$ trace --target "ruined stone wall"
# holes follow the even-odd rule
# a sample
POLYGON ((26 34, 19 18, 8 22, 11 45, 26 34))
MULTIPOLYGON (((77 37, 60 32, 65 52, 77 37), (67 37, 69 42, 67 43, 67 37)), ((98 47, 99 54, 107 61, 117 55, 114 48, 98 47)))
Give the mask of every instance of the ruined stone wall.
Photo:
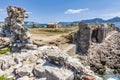
POLYGON ((91 37, 90 33, 91 35, 91 31, 87 24, 81 23, 79 25, 79 29, 77 33, 76 32, 76 37, 77 51, 79 52, 86 53, 88 48, 89 48, 90 44, 90 38, 91 40, 90 36, 91 37))
POLYGON ((5 18, 5 22, 3 23, 5 23, 2 29, 3 34, 4 32, 4 37, 6 37, 10 38, 10 43, 11 51, 15 51, 17 52, 21 50, 21 49, 30 48, 36 48, 35 45, 33 45, 30 39, 31 38, 31 34, 30 34, 28 29, 22 25, 24 25, 24 19, 29 17, 28 16, 28 15, 26 11, 22 8, 14 6, 9 6, 7 9, 8 17, 5 18))
POLYGON ((88 50, 92 42, 93 43, 102 43, 105 39, 108 34, 114 30, 116 30, 115 25, 113 24, 96 24, 98 23, 91 24, 87 24, 80 22, 79 25, 79 29, 75 35, 75 42, 77 46, 77 52, 80 53, 84 53, 82 54, 87 53, 88 50))

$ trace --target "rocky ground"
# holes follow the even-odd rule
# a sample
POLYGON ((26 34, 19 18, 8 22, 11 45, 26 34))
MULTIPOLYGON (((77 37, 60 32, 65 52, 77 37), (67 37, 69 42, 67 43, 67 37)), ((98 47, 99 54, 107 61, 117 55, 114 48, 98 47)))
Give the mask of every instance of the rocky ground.
POLYGON ((70 55, 61 52, 58 48, 59 47, 51 46, 42 46, 35 50, 22 50, 22 52, 20 53, 9 53, 1 55, 0 56, 0 75, 4 75, 8 78, 14 78, 16 80, 79 80, 83 79, 88 80, 102 80, 101 78, 95 75, 93 71, 91 71, 89 66, 83 66, 77 58, 69 56, 70 55))

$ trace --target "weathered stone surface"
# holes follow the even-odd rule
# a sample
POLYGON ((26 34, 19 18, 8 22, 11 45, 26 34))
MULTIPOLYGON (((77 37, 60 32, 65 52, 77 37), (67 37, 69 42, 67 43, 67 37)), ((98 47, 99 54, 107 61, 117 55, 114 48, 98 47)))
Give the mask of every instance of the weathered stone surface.
POLYGON ((25 76, 29 76, 32 72, 33 68, 33 65, 31 64, 27 64, 29 65, 25 65, 21 67, 16 70, 16 74, 17 74, 21 77, 25 76))
POLYGON ((73 80, 74 79, 74 75, 72 74, 75 74, 71 71, 66 69, 63 69, 55 67, 51 67, 47 66, 46 68, 47 78, 49 80, 73 80))
POLYGON ((72 44, 70 44, 69 47, 68 47, 64 50, 64 54, 65 53, 71 56, 75 56, 76 52, 76 45, 72 44))
POLYGON ((21 77, 16 80, 30 80, 28 76, 23 76, 25 77, 21 77))
POLYGON ((15 63, 11 56, 1 56, 0 59, 0 65, 2 70, 6 70, 6 69, 10 68, 10 67, 15 65, 15 63))
POLYGON ((5 76, 9 79, 15 78, 14 77, 14 69, 15 68, 11 67, 10 68, 5 70, 4 73, 5 76))
MULTIPOLYGON (((10 41, 9 39, 9 42, 5 42, 1 44, 0 43, 0 48, 5 46, 7 45, 8 47, 8 44, 11 48, 11 51, 16 52, 21 51, 21 49, 35 49, 38 47, 35 45, 33 45, 31 39, 30 41, 31 35, 29 32, 28 28, 27 28, 23 26, 24 24, 24 18, 28 18, 28 15, 26 11, 22 8, 14 6, 9 6, 7 9, 8 15, 9 16, 5 18, 5 20, 4 24, 1 29, 1 33, 2 32, 0 35, 5 35, 4 36, 5 37, 9 37, 10 41)), ((0 36, 2 37, 4 37, 2 36, 0 36)), ((8 41, 7 39, 6 41, 8 41)))
MULTIPOLYGON (((119 54, 120 49, 119 44, 120 46, 119 42, 120 44, 120 32, 116 31, 111 31, 113 32, 109 33, 103 42, 99 44, 95 43, 91 44, 91 48, 90 46, 88 53, 89 52, 86 56, 80 56, 81 58, 80 57, 81 62, 85 65, 91 65, 92 70, 96 71, 95 72, 97 71, 98 73, 105 74, 106 72, 105 67, 103 66, 108 65, 109 68, 114 69, 115 69, 116 72, 118 68, 117 65, 120 64, 120 58, 118 54, 119 54), (95 65, 94 67, 90 64, 94 64, 95 65)), ((119 73, 118 71, 117 73, 119 73)))
POLYGON ((77 33, 75 35, 76 39, 75 37, 77 48, 78 53, 79 52, 86 53, 89 48, 90 44, 91 34, 90 36, 91 32, 91 31, 87 24, 83 23, 80 23, 79 25, 79 29, 77 33))
POLYGON ((35 63, 37 59, 37 56, 33 55, 28 55, 30 56, 26 57, 26 61, 27 60, 31 63, 35 63))
POLYGON ((17 55, 16 54, 14 61, 15 59, 15 62, 19 64, 21 62, 25 60, 26 60, 27 57, 31 55, 32 54, 26 53, 25 52, 17 55))
POLYGON ((81 78, 84 80, 95 80, 90 76, 88 76, 86 75, 81 78))
POLYGON ((48 80, 73 80, 74 77, 73 72, 64 68, 60 68, 48 62, 49 63, 44 64, 44 66, 40 65, 37 65, 34 69, 34 75, 38 78, 42 78, 46 77, 47 79, 48 80))
POLYGON ((0 76, 4 75, 4 73, 0 68, 0 76))
POLYGON ((0 49, 7 47, 10 43, 10 39, 9 38, 1 37, 0 38, 0 49))
POLYGON ((58 48, 59 47, 53 46, 45 46, 41 47, 41 52, 43 53, 43 57, 44 55, 48 60, 49 61, 57 65, 63 66, 65 63, 64 63, 67 58, 68 55, 61 52, 58 48))
POLYGON ((46 75, 45 68, 43 66, 39 65, 37 65, 34 69, 33 74, 34 72, 35 77, 39 78, 43 78, 47 76, 46 75))
POLYGON ((76 43, 77 47, 78 54, 79 52, 83 54, 87 53, 89 48, 91 47, 91 43, 102 43, 105 39, 107 35, 108 34, 112 31, 116 30, 115 26, 112 24, 86 24, 81 22, 80 24, 79 22, 79 30, 76 32, 74 42, 76 43))
POLYGON ((38 80, 47 80, 47 78, 38 78, 40 79, 35 79, 38 80))
POLYGON ((43 65, 46 61, 47 60, 39 59, 35 62, 38 64, 43 65))

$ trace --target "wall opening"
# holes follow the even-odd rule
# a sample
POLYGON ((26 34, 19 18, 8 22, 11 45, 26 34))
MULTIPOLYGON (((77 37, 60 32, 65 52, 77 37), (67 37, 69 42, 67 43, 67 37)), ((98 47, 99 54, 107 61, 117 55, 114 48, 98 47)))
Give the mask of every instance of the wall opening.
POLYGON ((92 32, 92 34, 91 38, 92 42, 97 43, 99 42, 98 39, 97 35, 98 37, 98 29, 94 29, 92 32))

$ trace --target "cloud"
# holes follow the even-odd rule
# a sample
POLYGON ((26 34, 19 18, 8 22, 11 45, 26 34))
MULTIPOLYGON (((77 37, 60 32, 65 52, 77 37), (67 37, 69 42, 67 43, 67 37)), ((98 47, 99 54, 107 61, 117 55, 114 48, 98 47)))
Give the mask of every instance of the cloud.
POLYGON ((68 9, 68 10, 63 13, 65 14, 77 14, 88 10, 88 8, 84 8, 86 9, 68 9))
POLYGON ((0 15, 6 15, 6 10, 2 8, 0 8, 0 15))
POLYGON ((111 13, 103 14, 103 17, 113 17, 120 16, 120 12, 113 12, 115 13, 111 13))
POLYGON ((32 14, 32 12, 25 12, 28 14, 32 14))
POLYGON ((5 11, 5 9, 0 8, 0 11, 5 11))

